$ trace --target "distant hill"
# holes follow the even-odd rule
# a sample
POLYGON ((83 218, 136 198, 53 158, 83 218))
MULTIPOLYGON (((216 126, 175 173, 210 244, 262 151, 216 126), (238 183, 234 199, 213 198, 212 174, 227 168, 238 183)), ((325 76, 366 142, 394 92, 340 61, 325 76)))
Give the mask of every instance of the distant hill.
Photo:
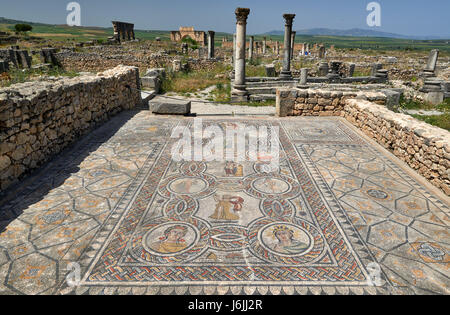
MULTIPOLYGON (((311 29, 296 30, 297 34, 298 35, 323 36, 331 36, 354 37, 384 37, 388 38, 409 39, 423 40, 444 39, 449 39, 444 37, 430 36, 409 36, 379 31, 366 29, 361 29, 355 28, 347 30, 340 30, 324 28, 315 28, 311 29)), ((284 31, 275 30, 270 32, 266 33, 266 35, 283 35, 284 31)))

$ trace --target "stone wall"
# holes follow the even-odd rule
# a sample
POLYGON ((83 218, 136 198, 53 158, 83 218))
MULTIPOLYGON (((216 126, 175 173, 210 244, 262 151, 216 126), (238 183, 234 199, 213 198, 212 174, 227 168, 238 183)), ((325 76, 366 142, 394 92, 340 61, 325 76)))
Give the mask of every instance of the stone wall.
POLYGON ((390 110, 386 106, 390 101, 389 91, 385 92, 375 91, 342 91, 318 89, 277 89, 276 114, 281 117, 292 116, 340 116, 346 119, 406 163, 413 169, 430 181, 433 185, 443 190, 445 194, 450 195, 450 133, 445 130, 420 121, 408 115, 396 113, 390 110))
POLYGON ((434 185, 442 189, 446 195, 450 195, 450 133, 443 129, 435 127, 420 121, 408 115, 395 113, 382 106, 377 105, 367 101, 354 99, 347 101, 342 115, 350 122, 406 163, 420 174, 426 178, 434 185))
POLYGON ((281 117, 292 116, 340 116, 348 99, 365 99, 381 105, 386 105, 387 101, 387 97, 383 92, 363 91, 345 91, 316 89, 277 89, 277 100, 276 105, 277 115, 281 117))
POLYGON ((119 66, 113 69, 95 75, 72 78, 59 78, 49 82, 38 81, 14 85, 0 90, 0 191, 4 190, 31 170, 40 166, 52 156, 74 141, 78 137, 87 132, 98 124, 106 121, 113 115, 123 110, 132 108, 141 101, 140 93, 136 90, 139 86, 139 70, 133 67, 119 66))

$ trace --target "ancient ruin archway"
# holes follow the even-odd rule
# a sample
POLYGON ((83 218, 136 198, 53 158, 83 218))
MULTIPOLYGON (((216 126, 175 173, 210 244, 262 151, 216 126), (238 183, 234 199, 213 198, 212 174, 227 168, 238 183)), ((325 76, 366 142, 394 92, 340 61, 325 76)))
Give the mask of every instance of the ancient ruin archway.
POLYGON ((171 40, 177 42, 181 42, 184 38, 189 37, 196 41, 198 43, 203 46, 206 45, 207 41, 207 37, 205 32, 203 31, 195 31, 193 27, 180 27, 179 31, 172 31, 171 34, 171 40))

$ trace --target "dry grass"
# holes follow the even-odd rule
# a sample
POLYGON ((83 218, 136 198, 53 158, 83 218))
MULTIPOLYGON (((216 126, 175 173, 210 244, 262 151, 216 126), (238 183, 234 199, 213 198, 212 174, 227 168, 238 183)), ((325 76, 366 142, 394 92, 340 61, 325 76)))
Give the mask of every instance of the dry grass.
POLYGON ((167 79, 163 83, 162 88, 163 92, 190 93, 200 91, 205 89, 211 86, 219 84, 225 84, 229 82, 229 80, 225 74, 232 70, 230 67, 222 64, 217 64, 214 68, 208 71, 207 70, 188 72, 181 72, 169 74, 167 79))

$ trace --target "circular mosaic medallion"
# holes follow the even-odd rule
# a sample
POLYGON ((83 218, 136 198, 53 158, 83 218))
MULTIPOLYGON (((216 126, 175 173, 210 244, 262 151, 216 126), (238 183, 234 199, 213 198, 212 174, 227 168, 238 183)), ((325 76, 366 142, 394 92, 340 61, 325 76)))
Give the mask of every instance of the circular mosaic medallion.
POLYGON ((274 219, 266 218, 258 221, 249 228, 249 247, 253 254, 266 261, 294 265, 311 262, 319 259, 325 254, 325 242, 318 229, 307 222, 298 218, 294 218, 287 221, 278 221, 274 219))
POLYGON ((260 230, 260 234, 259 237, 262 244, 266 249, 278 255, 289 256, 297 256, 308 252, 313 246, 312 235, 304 229, 292 224, 282 223, 274 223, 260 230))
POLYGON ((207 248, 210 235, 209 228, 202 220, 192 218, 187 221, 173 221, 166 218, 160 218, 147 225, 144 225, 136 234, 133 240, 130 252, 133 257, 138 260, 144 262, 149 262, 157 264, 177 263, 191 260, 201 255, 207 248))
POLYGON ((382 190, 374 188, 372 188, 364 190, 364 193, 368 196, 375 199, 383 201, 386 201, 391 199, 389 194, 386 192, 382 190))
POLYGON ((265 177, 254 181, 253 183, 253 187, 257 190, 263 193, 270 194, 282 194, 288 192, 290 189, 290 184, 281 179, 275 178, 265 177))
POLYGON ((168 185, 168 189, 172 192, 176 194, 185 195, 190 195, 198 193, 206 189, 207 185, 207 184, 203 179, 197 178, 185 177, 187 178, 180 178, 173 181, 168 185))
POLYGON ((244 188, 247 193, 257 198, 278 199, 288 199, 296 197, 300 193, 300 188, 297 182, 293 179, 287 176, 276 174, 254 174, 244 179, 244 188))
POLYGON ((174 175, 169 177, 162 181, 159 187, 159 190, 162 196, 169 198, 177 197, 182 196, 190 196, 194 198, 202 198, 206 197, 215 192, 217 185, 217 180, 212 176, 205 174, 200 174, 195 177, 174 175))
POLYGON ((162 256, 173 256, 181 254, 190 250, 195 244, 198 241, 199 235, 197 228, 189 224, 176 222, 178 223, 168 223, 157 227, 149 231, 143 238, 143 246, 145 250, 152 254, 162 256))

